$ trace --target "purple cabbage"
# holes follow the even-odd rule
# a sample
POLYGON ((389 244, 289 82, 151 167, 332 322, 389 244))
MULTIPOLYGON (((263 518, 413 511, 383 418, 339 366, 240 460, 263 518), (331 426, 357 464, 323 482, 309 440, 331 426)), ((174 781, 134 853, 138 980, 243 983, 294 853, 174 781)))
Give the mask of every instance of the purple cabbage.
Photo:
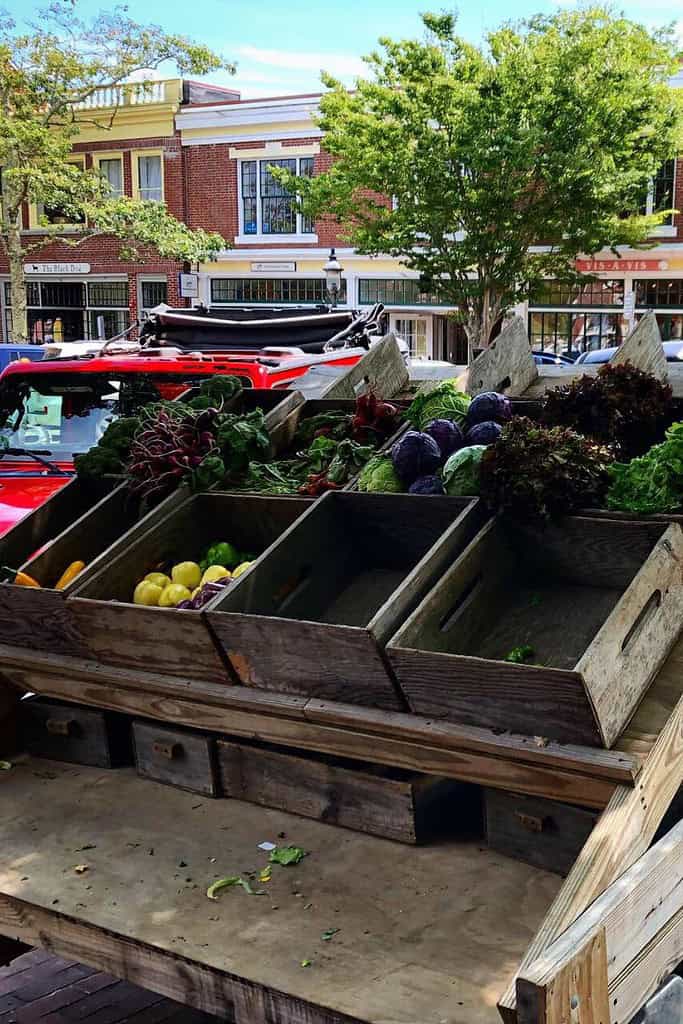
POLYGON ((465 442, 463 431, 457 423, 446 419, 434 419, 426 426, 424 432, 433 438, 439 447, 443 463, 453 452, 464 446, 465 442))
MULTIPOLYGON (((512 416, 512 407, 510 401, 505 395, 495 392, 484 392, 474 397, 467 411, 466 422, 467 429, 479 424, 492 421, 502 424, 510 420, 512 416)), ((471 443, 484 443, 482 442, 467 442, 471 443)))
POLYGON ((393 446, 391 452, 392 463, 397 474, 404 483, 410 484, 420 477, 434 473, 441 463, 441 451, 436 441, 428 434, 415 431, 408 431, 397 440, 393 446))
POLYGON ((440 477, 436 475, 428 475, 419 478, 412 483, 409 489, 409 493, 414 494, 441 495, 445 494, 444 486, 440 477))
POLYGON ((193 602, 190 598, 183 600, 173 607, 178 610, 185 610, 193 608, 193 602))
POLYGON ((486 421, 477 424, 470 428, 466 435, 466 442, 467 446, 478 445, 488 446, 496 443, 502 431, 502 427, 497 422, 491 421, 486 421))

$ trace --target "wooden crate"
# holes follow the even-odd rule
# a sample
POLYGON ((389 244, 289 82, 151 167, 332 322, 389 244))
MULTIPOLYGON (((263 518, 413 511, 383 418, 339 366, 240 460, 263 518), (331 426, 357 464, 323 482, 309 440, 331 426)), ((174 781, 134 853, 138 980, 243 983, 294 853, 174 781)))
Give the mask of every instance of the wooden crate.
POLYGON ((460 834, 475 835, 481 828, 481 791, 478 787, 398 769, 385 768, 328 756, 295 754, 273 746, 219 739, 216 744, 218 769, 223 795, 365 833, 412 844, 422 842, 445 832, 452 834, 454 825, 460 834))
POLYGON ((569 517, 560 524, 532 532, 506 530, 500 521, 490 521, 391 639, 386 651, 412 711, 466 724, 506 730, 584 744, 611 746, 629 720, 677 637, 683 623, 683 591, 681 575, 683 533, 677 524, 622 522, 569 517), (512 649, 526 645, 534 649, 528 663, 514 664, 505 659, 512 649))
POLYGON ((130 723, 126 716, 39 697, 31 697, 20 701, 20 723, 22 738, 25 748, 35 756, 96 767, 111 768, 132 763, 132 751, 130 735, 130 723))
POLYGON ((200 732, 179 728, 170 728, 153 722, 133 721, 132 732, 136 766, 139 775, 192 792, 211 797, 218 796, 215 770, 214 743, 212 737, 200 732))
POLYGON ((66 601, 81 583, 86 570, 61 591, 53 588, 65 569, 75 560, 81 560, 91 566, 104 551, 111 553, 126 545, 130 532, 140 523, 147 529, 188 496, 184 488, 171 495, 140 519, 140 501, 131 498, 125 485, 120 485, 80 515, 73 507, 74 518, 69 521, 66 512, 60 520, 65 525, 61 533, 52 536, 47 544, 33 557, 27 557, 20 567, 42 584, 41 589, 23 587, 7 583, 0 585, 0 640, 16 646, 38 646, 43 650, 59 654, 85 655, 87 651, 73 619, 66 610, 66 601))
POLYGON ((404 707, 386 663, 383 646, 432 583, 469 541, 480 521, 480 503, 457 498, 437 497, 427 503, 412 495, 358 494, 331 492, 310 507, 306 515, 284 533, 279 543, 208 611, 206 618, 244 685, 293 694, 394 709, 404 707))
POLYGON ((164 564, 188 560, 198 561, 213 542, 227 539, 247 551, 264 552, 298 518, 309 504, 297 498, 203 493, 188 498, 151 525, 144 520, 128 537, 127 543, 105 553, 81 576, 81 581, 66 604, 69 617, 89 655, 99 661, 140 670, 211 681, 231 679, 227 665, 212 637, 202 613, 198 611, 136 606, 132 602, 133 590, 145 574, 164 564))
POLYGON ((597 821, 598 813, 556 801, 522 795, 486 788, 484 794, 486 833, 489 848, 542 869, 562 875, 568 874, 597 821))

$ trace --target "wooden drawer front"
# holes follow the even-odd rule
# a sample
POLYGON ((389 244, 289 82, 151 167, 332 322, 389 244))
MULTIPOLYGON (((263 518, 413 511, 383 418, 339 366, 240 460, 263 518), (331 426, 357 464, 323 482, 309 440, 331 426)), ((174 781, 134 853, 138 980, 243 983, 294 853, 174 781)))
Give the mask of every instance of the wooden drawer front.
POLYGON ((584 809, 554 801, 518 795, 491 789, 485 789, 486 828, 489 848, 542 869, 563 875, 569 872, 598 819, 598 814, 584 809))
POLYGON ((36 756, 96 767, 109 768, 132 763, 129 722, 125 717, 108 712, 36 698, 22 701, 20 707, 23 739, 27 750, 36 756))
POLYGON ((461 790, 470 789, 448 780, 421 776, 399 770, 382 769, 326 757, 300 756, 270 747, 217 740, 218 773, 224 796, 278 809, 334 825, 413 844, 428 838, 447 820, 455 817, 461 790))
POLYGON ((213 797, 217 796, 214 766, 213 740, 207 736, 189 731, 165 728, 152 723, 135 721, 133 725, 133 737, 137 770, 141 776, 204 795, 213 797))

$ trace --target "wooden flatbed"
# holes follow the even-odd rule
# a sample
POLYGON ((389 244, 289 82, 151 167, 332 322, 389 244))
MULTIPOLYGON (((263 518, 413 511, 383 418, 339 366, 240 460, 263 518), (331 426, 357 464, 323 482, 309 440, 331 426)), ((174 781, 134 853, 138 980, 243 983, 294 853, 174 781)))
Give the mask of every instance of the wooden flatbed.
POLYGON ((3 853, 0 875, 0 932, 97 967, 195 1007, 244 1023, 261 1019, 259 1006, 273 1007, 265 1020, 306 1022, 361 1021, 376 1024, 496 1024, 496 1000, 510 979, 562 883, 558 877, 489 851, 475 841, 457 841, 410 851, 399 845, 231 800, 212 801, 138 778, 132 769, 108 772, 25 758, 0 776, 3 853), (257 874, 269 859, 257 846, 282 834, 309 853, 299 866, 272 868, 272 882, 261 885, 257 874), (225 889, 217 901, 208 900, 205 888, 218 877, 256 872, 250 883, 267 895, 251 896, 240 887, 225 889), (328 941, 321 938, 328 929, 339 929, 328 941), (89 869, 80 875, 74 868, 85 863, 89 869))

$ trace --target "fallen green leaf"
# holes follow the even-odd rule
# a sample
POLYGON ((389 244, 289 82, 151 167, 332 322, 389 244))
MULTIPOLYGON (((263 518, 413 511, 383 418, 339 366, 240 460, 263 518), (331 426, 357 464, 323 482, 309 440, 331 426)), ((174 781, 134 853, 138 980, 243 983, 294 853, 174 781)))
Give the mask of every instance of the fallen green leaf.
POLYGON ((303 969, 304 968, 311 966, 311 960, 307 959, 303 959, 305 960, 302 960, 300 965, 303 969))
POLYGON ((331 940, 333 936, 339 932, 340 928, 329 928, 324 931, 321 936, 323 941, 327 941, 331 940))
POLYGON ((236 886, 240 886, 250 895, 265 895, 263 891, 253 889, 248 881, 239 876, 229 876, 218 880, 210 885, 206 893, 208 898, 214 900, 218 899, 218 893, 225 888, 236 886))
POLYGON ((0 760, 0 770, 7 771, 11 770, 13 766, 11 762, 4 760, 0 760))
POLYGON ((513 648, 506 656, 504 660, 507 662, 516 663, 522 663, 531 659, 535 653, 534 649, 529 645, 524 645, 513 648))
POLYGON ((277 847, 271 853, 269 859, 271 863, 276 863, 283 866, 296 865, 306 856, 306 852, 301 848, 294 846, 288 846, 284 847, 277 847))

